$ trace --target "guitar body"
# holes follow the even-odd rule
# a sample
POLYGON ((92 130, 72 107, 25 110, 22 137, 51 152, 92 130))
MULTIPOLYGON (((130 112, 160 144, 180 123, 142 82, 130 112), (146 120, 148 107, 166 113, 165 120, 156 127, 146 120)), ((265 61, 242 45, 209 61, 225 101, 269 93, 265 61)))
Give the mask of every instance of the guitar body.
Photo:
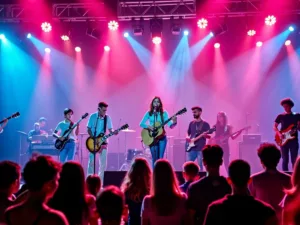
POLYGON ((280 147, 284 146, 287 142, 293 139, 295 139, 295 135, 294 137, 293 134, 298 131, 295 131, 294 128, 295 126, 293 125, 291 125, 286 129, 279 132, 283 135, 283 137, 279 136, 276 132, 275 137, 275 141, 280 147))
POLYGON ((186 152, 190 152, 194 147, 196 147, 195 143, 191 141, 192 142, 186 142, 185 147, 186 152))
POLYGON ((55 144, 54 144, 56 149, 61 151, 65 146, 67 142, 69 139, 65 138, 67 139, 65 139, 62 141, 58 139, 56 139, 55 144))
MULTIPOLYGON (((143 129, 141 133, 142 140, 145 145, 150 146, 154 145, 155 144, 162 138, 165 136, 165 131, 163 127, 162 127, 153 132, 147 129, 143 129)), ((156 122, 154 126, 154 127, 158 127, 162 124, 160 122, 156 122)))
POLYGON ((102 140, 102 137, 98 137, 95 139, 91 137, 89 137, 88 139, 87 137, 86 144, 87 149, 91 152, 93 152, 98 153, 96 152, 100 151, 102 145, 106 144, 105 141, 102 140), (94 141, 96 141, 95 146, 95 150, 94 147, 94 141))

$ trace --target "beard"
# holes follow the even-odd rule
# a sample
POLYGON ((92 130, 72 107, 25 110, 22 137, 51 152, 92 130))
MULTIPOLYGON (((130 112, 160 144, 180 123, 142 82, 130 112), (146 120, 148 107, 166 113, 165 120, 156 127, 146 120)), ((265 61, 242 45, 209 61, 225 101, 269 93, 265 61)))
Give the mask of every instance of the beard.
POLYGON ((195 120, 196 119, 197 119, 201 116, 199 115, 195 115, 193 116, 195 120))

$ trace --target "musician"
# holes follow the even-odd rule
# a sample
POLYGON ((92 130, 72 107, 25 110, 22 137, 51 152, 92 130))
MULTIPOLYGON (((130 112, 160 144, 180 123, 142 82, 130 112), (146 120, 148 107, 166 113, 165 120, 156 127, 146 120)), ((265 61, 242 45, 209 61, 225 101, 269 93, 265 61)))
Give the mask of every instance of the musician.
MULTIPOLYGON (((274 127, 274 131, 280 136, 282 136, 280 132, 280 131, 284 130, 288 128, 291 125, 295 125, 293 126, 298 127, 298 131, 300 128, 300 114, 292 112, 292 108, 294 107, 294 103, 291 98, 286 98, 282 100, 281 100, 280 104, 284 109, 285 113, 279 114, 275 120, 274 127), (280 123, 281 127, 279 132, 278 126, 280 123)), ((284 171, 288 171, 289 156, 289 152, 290 152, 292 165, 294 167, 295 162, 298 155, 299 144, 298 139, 298 133, 297 130, 294 134, 295 138, 291 140, 289 140, 286 144, 281 147, 282 157, 282 170, 284 171)))
MULTIPOLYGON (((61 162, 63 163, 67 161, 74 160, 76 143, 75 145, 76 136, 78 135, 79 131, 79 124, 71 133, 69 136, 69 139, 62 150, 60 151, 60 155, 59 157, 61 162)), ((66 138, 64 136, 63 138, 64 133, 70 129, 74 124, 72 121, 73 110, 67 107, 64 111, 64 120, 59 123, 58 124, 54 131, 53 136, 57 138, 62 141, 66 138)))
MULTIPOLYGON (((140 123, 140 127, 152 131, 154 130, 154 124, 157 122, 163 123, 165 121, 169 119, 169 116, 166 110, 165 112, 163 108, 163 104, 161 100, 161 99, 162 98, 155 96, 151 102, 149 111, 145 113, 144 117, 140 123)), ((154 168, 154 163, 159 159, 163 158, 167 143, 167 139, 165 134, 161 139, 158 140, 158 142, 151 146, 150 145, 150 149, 152 157, 153 166, 154 168)), ((177 119, 175 116, 168 124, 168 125, 172 130, 177 124, 177 119)))
MULTIPOLYGON (((91 114, 87 125, 87 130, 90 137, 95 138, 99 136, 101 134, 106 134, 107 129, 110 133, 114 132, 111 117, 106 114, 108 106, 108 104, 104 102, 100 102, 98 105, 98 112, 91 114)), ((99 170, 98 174, 99 174, 101 180, 103 181, 104 175, 104 171, 106 170, 107 160, 107 151, 108 147, 107 143, 101 146, 101 150, 99 152, 99 170)), ((89 156, 88 167, 88 175, 93 174, 94 156, 91 152, 89 156)))
POLYGON ((0 134, 3 132, 4 128, 7 124, 8 123, 8 119, 5 119, 3 123, 2 124, 1 126, 0 124, 0 134))
POLYGON ((28 141, 31 141, 33 136, 46 134, 46 132, 40 129, 40 124, 36 122, 35 124, 34 122, 34 129, 29 131, 28 136, 28 141))
MULTIPOLYGON (((48 133, 47 130, 47 119, 44 117, 40 117, 42 118, 39 118, 38 122, 40 125, 40 129, 46 133, 48 133)), ((51 133, 54 131, 51 129, 50 128, 49 133, 51 133)))

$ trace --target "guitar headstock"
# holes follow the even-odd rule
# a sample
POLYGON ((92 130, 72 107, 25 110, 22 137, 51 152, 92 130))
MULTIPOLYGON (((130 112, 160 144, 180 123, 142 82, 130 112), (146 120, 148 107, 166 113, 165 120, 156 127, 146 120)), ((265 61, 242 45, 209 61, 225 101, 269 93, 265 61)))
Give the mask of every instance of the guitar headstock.
POLYGON ((90 113, 85 113, 82 117, 82 119, 85 119, 89 114, 90 113))
POLYGON ((185 108, 184 108, 180 110, 176 113, 176 117, 178 115, 181 115, 187 112, 186 106, 185 108))
POLYGON ((130 125, 126 124, 122 126, 121 126, 119 130, 124 130, 128 128, 129 126, 130 125))
POLYGON ((20 114, 21 113, 17 112, 15 113, 10 117, 12 118, 16 118, 20 116, 20 114))

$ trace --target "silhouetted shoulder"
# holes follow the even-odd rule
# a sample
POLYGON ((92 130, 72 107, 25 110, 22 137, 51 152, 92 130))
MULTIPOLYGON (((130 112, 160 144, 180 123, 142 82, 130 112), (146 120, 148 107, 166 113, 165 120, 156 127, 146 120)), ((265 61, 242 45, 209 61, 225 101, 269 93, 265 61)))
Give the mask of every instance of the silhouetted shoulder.
POLYGON ((59 211, 52 209, 48 209, 47 218, 44 219, 47 219, 48 222, 49 220, 49 224, 64 225, 69 225, 68 221, 63 213, 59 211))

